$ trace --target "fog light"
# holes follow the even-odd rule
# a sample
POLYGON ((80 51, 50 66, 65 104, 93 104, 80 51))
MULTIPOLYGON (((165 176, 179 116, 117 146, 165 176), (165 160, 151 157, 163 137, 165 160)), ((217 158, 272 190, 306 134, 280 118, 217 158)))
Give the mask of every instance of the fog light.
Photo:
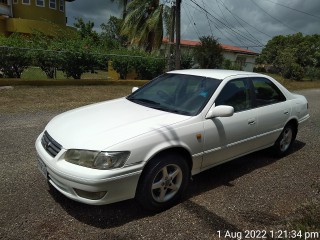
POLYGON ((106 195, 107 191, 97 192, 90 192, 78 189, 74 189, 78 196, 84 198, 92 200, 98 200, 102 198, 106 195))

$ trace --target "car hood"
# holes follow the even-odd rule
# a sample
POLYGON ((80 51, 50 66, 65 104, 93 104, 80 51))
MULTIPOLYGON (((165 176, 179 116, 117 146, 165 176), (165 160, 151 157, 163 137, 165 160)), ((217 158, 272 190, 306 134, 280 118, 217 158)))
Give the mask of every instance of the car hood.
POLYGON ((66 149, 75 149, 104 150, 112 146, 122 142, 157 129, 183 121, 190 118, 190 116, 179 115, 150 108, 134 103, 124 98, 113 100, 86 106, 63 113, 57 116, 50 121, 46 127, 47 131, 51 137, 66 149))

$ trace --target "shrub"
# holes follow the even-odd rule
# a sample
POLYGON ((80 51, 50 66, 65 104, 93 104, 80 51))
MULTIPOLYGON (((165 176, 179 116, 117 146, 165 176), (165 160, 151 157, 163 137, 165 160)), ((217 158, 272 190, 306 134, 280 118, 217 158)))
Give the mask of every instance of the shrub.
POLYGON ((291 63, 283 66, 281 72, 282 76, 288 79, 298 80, 302 80, 304 76, 304 70, 299 64, 295 63, 291 63))
POLYGON ((266 73, 266 68, 262 66, 256 66, 258 67, 254 67, 253 72, 264 73, 266 73))
POLYGON ((224 69, 231 70, 232 68, 232 61, 228 59, 224 59, 223 61, 222 68, 224 69))
POLYGON ((20 78, 22 73, 31 63, 31 57, 28 49, 27 51, 28 43, 22 36, 17 34, 14 34, 9 37, 0 36, 0 63, 1 61, 0 67, 0 71, 4 77, 11 78, 20 78))
POLYGON ((139 79, 151 80, 164 72, 165 64, 165 59, 159 58, 158 56, 149 54, 151 55, 145 55, 145 56, 141 58, 135 59, 133 64, 137 73, 139 79))
POLYGON ((304 76, 304 71, 303 67, 296 63, 295 63, 291 65, 291 74, 290 79, 297 80, 302 80, 304 76))
POLYGON ((90 42, 90 39, 81 39, 77 38, 75 39, 70 39, 64 40, 61 44, 61 48, 66 50, 60 53, 62 70, 66 75, 68 77, 72 77, 75 79, 81 79, 81 75, 86 72, 94 72, 94 70, 99 64, 99 59, 96 55, 96 50, 92 42, 90 42))
POLYGON ((117 50, 113 52, 113 56, 111 58, 112 62, 112 66, 115 71, 120 75, 120 79, 126 79, 127 74, 133 69, 133 56, 132 52, 126 49, 120 49, 122 50, 117 50))
POLYGON ((39 51, 34 51, 33 56, 33 61, 35 65, 40 67, 43 72, 45 72, 46 76, 50 79, 53 79, 54 77, 55 71, 57 68, 61 68, 62 63, 61 54, 58 53, 53 51, 41 50, 37 50, 39 51))
POLYGON ((126 79, 127 74, 134 69, 135 69, 139 79, 152 79, 162 73, 163 73, 165 66, 165 59, 161 58, 155 54, 151 54, 135 50, 121 49, 123 50, 118 50, 113 52, 114 56, 111 57, 112 62, 112 66, 119 74, 121 79, 126 79))
POLYGON ((193 56, 191 54, 187 54, 186 52, 186 54, 182 53, 181 58, 181 68, 184 69, 188 69, 192 68, 194 60, 193 62, 193 56))
POLYGON ((81 79, 81 75, 86 72, 94 72, 93 63, 94 58, 92 54, 88 53, 79 52, 65 52, 61 54, 62 58, 62 70, 66 75, 68 78, 71 77, 75 79, 81 79))
POLYGON ((305 69, 305 73, 306 77, 307 77, 311 80, 320 80, 320 68, 314 67, 308 67, 305 69))
POLYGON ((232 61, 228 59, 224 59, 222 64, 222 68, 224 69, 231 70, 240 70, 240 71, 242 70, 242 66, 241 63, 237 62, 232 62, 232 61))

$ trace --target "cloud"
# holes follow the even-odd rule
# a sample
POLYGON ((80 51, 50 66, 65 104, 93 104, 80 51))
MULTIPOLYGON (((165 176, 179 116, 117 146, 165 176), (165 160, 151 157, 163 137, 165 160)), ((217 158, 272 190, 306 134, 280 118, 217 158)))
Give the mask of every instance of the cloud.
POLYGON ((76 1, 68 3, 66 7, 67 9, 68 25, 72 26, 75 21, 75 18, 80 17, 87 21, 91 21, 95 23, 95 27, 99 32, 99 28, 102 23, 106 23, 111 16, 120 16, 122 11, 122 10, 118 3, 114 2, 110 0, 95 0, 91 1, 85 0, 76 0, 76 1))
MULTIPOLYGON (((253 50, 259 51, 262 48, 252 48, 252 46, 264 45, 272 37, 278 35, 286 35, 301 32, 305 34, 320 34, 320 0, 309 0, 305 1, 297 0, 182 0, 182 20, 181 30, 183 39, 196 40, 201 36, 213 34, 222 43, 245 47, 247 46, 253 50), (300 12, 299 11, 305 12, 319 17, 314 17, 300 12), (205 9, 209 12, 207 14, 199 6, 205 9), (191 1, 195 1, 198 6, 191 1)), ((85 21, 89 20, 95 22, 95 26, 98 31, 101 23, 107 22, 110 16, 121 16, 121 8, 116 0, 96 0, 92 1, 84 0, 77 0, 67 4, 68 25, 72 25, 75 17, 82 17, 85 21)))

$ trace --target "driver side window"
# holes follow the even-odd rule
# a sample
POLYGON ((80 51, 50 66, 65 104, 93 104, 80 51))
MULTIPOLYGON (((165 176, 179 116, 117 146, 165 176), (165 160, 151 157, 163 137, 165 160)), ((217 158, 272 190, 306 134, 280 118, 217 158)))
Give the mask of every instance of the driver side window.
POLYGON ((247 79, 237 79, 231 81, 226 84, 220 93, 215 102, 215 106, 222 105, 226 105, 231 106, 234 108, 234 112, 238 112, 247 110, 251 108, 252 108, 252 106, 250 96, 250 87, 248 82, 247 79))

